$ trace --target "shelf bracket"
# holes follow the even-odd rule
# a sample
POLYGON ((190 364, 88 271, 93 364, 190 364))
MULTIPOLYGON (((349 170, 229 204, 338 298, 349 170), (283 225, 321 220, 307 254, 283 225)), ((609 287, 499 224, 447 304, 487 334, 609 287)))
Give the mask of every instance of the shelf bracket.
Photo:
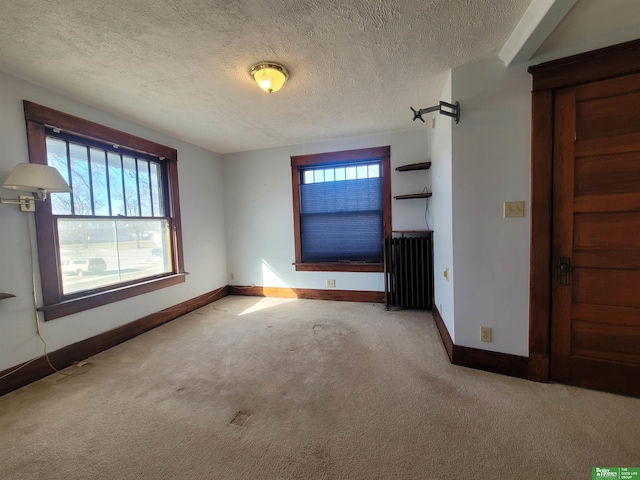
POLYGON ((422 117, 422 115, 428 113, 437 111, 441 114, 450 117, 454 119, 456 124, 460 123, 459 122, 460 116, 460 107, 459 102, 455 102, 455 104, 448 103, 440 100, 439 105, 422 109, 416 110, 410 107, 414 114, 413 121, 417 119, 421 120, 424 124, 425 121, 422 117))

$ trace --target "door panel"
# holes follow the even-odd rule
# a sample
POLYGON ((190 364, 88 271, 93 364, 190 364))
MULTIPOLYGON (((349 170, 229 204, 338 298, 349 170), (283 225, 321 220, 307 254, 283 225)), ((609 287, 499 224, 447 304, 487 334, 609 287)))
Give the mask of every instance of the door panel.
POLYGON ((572 318, 578 320, 601 323, 601 324, 615 327, 616 325, 625 326, 635 326, 637 323, 638 312, 636 308, 623 307, 617 306, 596 305, 582 304, 574 304, 572 308, 572 318))
POLYGON ((552 283, 551 378, 562 382, 640 396, 640 74, 557 90, 555 100, 553 180, 552 262, 559 267, 560 258, 571 258, 572 267, 568 285, 564 285, 560 276, 553 274, 552 283))
POLYGON ((628 193, 637 191, 637 187, 640 182, 640 154, 635 152, 613 155, 582 157, 575 158, 575 196, 606 195, 614 193, 628 193))
POLYGON ((602 138, 592 138, 575 141, 575 153, 577 157, 588 156, 614 154, 620 154, 630 152, 632 153, 637 152, 640 147, 640 133, 631 133, 633 134, 619 135, 602 138))
POLYGON ((630 211, 634 212, 640 210, 640 194, 636 193, 630 193, 626 194, 618 194, 594 196, 576 197, 574 201, 574 211, 578 213, 587 212, 619 212, 630 211))
POLYGON ((572 355, 626 363, 640 365, 640 354, 637 350, 637 343, 640 339, 640 334, 634 326, 629 327, 617 326, 613 332, 610 325, 596 322, 589 322, 574 319, 572 323, 572 355))
POLYGON ((574 247, 578 249, 585 249, 628 250, 635 254, 635 246, 640 245, 640 229, 629 229, 629 225, 640 225, 640 212, 632 212, 630 213, 582 213, 574 215, 574 247))
POLYGON ((572 288, 573 292, 573 303, 581 304, 604 305, 636 307, 640 307, 640 292, 638 288, 640 284, 640 271, 636 270, 584 267, 574 265, 573 270, 572 288))
POLYGON ((620 113, 629 110, 640 111, 640 96, 634 93, 591 100, 578 100, 576 130, 576 136, 578 140, 594 138, 604 138, 616 135, 623 135, 637 132, 640 128, 640 117, 629 117, 620 113))

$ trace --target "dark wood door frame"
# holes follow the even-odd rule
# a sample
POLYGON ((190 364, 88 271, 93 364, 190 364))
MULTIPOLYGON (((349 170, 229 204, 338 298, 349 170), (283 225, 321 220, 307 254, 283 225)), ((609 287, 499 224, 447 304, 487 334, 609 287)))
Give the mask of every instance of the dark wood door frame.
POLYGON ((549 381, 551 315, 551 275, 555 273, 555 266, 551 265, 552 223, 552 190, 554 97, 556 89, 632 74, 640 71, 640 39, 630 42, 530 67, 529 72, 533 77, 532 106, 531 197, 530 299, 529 308, 529 379, 537 381, 549 381))

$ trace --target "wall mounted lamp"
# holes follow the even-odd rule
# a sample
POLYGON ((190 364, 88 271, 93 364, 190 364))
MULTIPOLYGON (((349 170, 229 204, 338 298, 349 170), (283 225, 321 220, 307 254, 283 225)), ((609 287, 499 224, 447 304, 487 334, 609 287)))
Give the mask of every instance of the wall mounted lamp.
POLYGON ((28 212, 35 211, 35 200, 42 201, 46 200, 48 193, 71 192, 71 189, 58 170, 50 166, 31 163, 18 163, 2 185, 3 188, 18 190, 32 193, 34 195, 22 195, 17 198, 4 198, 0 197, 0 203, 5 204, 14 204, 20 206, 20 210, 28 212))
POLYGON ((285 84, 289 77, 289 73, 286 67, 280 64, 271 62, 259 62, 251 67, 250 73, 261 89, 269 93, 276 92, 285 84))

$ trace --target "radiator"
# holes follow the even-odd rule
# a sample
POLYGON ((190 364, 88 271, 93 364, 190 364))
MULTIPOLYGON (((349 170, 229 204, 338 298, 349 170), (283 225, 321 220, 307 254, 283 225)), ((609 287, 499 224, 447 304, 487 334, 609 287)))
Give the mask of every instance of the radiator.
POLYGON ((385 294, 386 308, 395 307, 431 309, 432 305, 433 286, 432 232, 425 232, 420 234, 396 232, 402 234, 385 240, 385 294))

